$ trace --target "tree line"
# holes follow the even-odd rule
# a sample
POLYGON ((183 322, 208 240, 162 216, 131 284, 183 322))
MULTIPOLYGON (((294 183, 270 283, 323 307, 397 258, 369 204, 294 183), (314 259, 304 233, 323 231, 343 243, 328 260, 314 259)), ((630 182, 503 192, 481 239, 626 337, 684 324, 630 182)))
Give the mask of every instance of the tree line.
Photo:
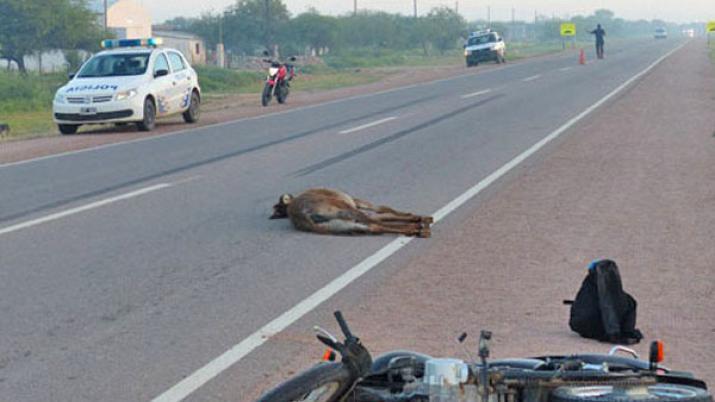
POLYGON ((436 8, 426 15, 416 18, 382 12, 364 11, 346 16, 332 16, 322 15, 313 9, 292 17, 282 0, 238 0, 234 5, 219 13, 207 13, 198 18, 187 18, 181 17, 166 21, 163 25, 173 29, 191 32, 202 37, 211 49, 219 42, 224 43, 226 50, 236 54, 255 55, 278 44, 283 54, 301 54, 307 49, 335 51, 359 48, 411 49, 419 48, 426 52, 432 49, 440 53, 456 47, 458 38, 466 33, 467 24, 464 18, 452 9, 444 7, 436 8))
MULTIPOLYGON (((302 54, 308 51, 338 53, 366 49, 403 50, 419 52, 426 55, 460 49, 462 41, 472 31, 490 26, 509 39, 511 30, 517 31, 532 40, 559 40, 559 19, 541 17, 531 22, 507 22, 467 21, 453 9, 445 7, 433 8, 428 14, 417 17, 373 11, 363 11, 353 14, 338 16, 322 15, 313 9, 293 17, 282 0, 238 0, 233 5, 220 12, 204 14, 195 18, 180 17, 164 22, 162 28, 191 32, 203 38, 209 48, 215 48, 216 43, 223 42, 227 51, 237 55, 258 55, 277 46, 282 54, 302 54)), ((79 62, 78 50, 96 51, 101 39, 110 36, 102 27, 102 16, 91 10, 87 0, 0 0, 0 58, 16 64, 19 70, 25 71, 24 57, 50 50, 62 50, 74 68, 79 62)), ((657 26, 664 26, 673 31, 679 27, 660 21, 629 21, 616 17, 610 10, 599 10, 588 16, 575 16, 569 20, 577 25, 577 40, 590 38, 588 31, 598 23, 604 25, 609 37, 651 35, 657 26)))
MULTIPOLYGON (((556 18, 539 17, 528 23, 523 21, 507 22, 467 21, 453 9, 446 7, 435 8, 425 15, 417 17, 373 11, 365 11, 339 16, 322 15, 313 9, 295 16, 290 14, 283 0, 238 0, 235 4, 218 13, 208 13, 196 18, 177 18, 164 22, 165 27, 191 32, 202 37, 211 49, 220 41, 230 53, 242 55, 256 55, 278 44, 283 54, 301 54, 307 49, 329 49, 333 52, 341 52, 367 48, 378 48, 392 50, 418 50, 426 55, 432 52, 441 53, 460 48, 461 41, 472 31, 492 27, 508 38, 519 33, 519 38, 540 41, 560 39, 559 26, 563 21, 556 18)), ((656 27, 662 26, 675 30, 678 26, 658 20, 647 20, 630 21, 616 17, 612 11, 601 9, 588 16, 575 16, 569 20, 577 25, 577 40, 591 39, 588 32, 600 23, 606 29, 609 37, 628 37, 651 35, 656 27)))
POLYGON ((22 72, 26 71, 24 57, 52 50, 64 50, 67 59, 78 58, 77 52, 81 50, 92 51, 98 49, 101 38, 106 37, 99 18, 89 7, 87 0, 0 0, 0 58, 16 64, 17 68, 22 72))

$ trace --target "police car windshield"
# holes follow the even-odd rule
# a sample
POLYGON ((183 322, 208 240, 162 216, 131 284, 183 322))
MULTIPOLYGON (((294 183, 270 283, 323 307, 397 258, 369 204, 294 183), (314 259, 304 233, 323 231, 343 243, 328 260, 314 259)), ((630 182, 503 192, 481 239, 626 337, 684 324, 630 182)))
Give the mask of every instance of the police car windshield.
POLYGON ((123 53, 121 54, 109 54, 96 56, 89 60, 81 70, 77 76, 80 78, 103 77, 124 76, 142 75, 146 72, 150 53, 123 53))
POLYGON ((469 38, 468 44, 469 46, 478 45, 494 42, 496 42, 496 35, 494 34, 490 34, 486 35, 476 36, 469 38))

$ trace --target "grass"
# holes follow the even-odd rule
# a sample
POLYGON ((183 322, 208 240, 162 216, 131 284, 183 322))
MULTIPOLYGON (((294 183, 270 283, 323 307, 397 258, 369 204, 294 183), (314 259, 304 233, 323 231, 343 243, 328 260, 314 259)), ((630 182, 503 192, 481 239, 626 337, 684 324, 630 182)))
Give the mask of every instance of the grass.
POLYGON ((413 49, 402 51, 398 51, 383 49, 356 49, 348 52, 344 51, 339 53, 326 56, 324 60, 327 66, 335 69, 358 68, 393 67, 402 66, 435 66, 455 64, 462 62, 461 52, 455 51, 444 52, 446 54, 433 54, 425 55, 421 49, 413 49))
POLYGON ((11 130, 9 134, 4 135, 0 140, 19 137, 47 132, 53 128, 51 117, 51 103, 55 92, 66 80, 66 76, 62 74, 31 74, 24 76, 14 72, 2 71, 0 75, 0 91, 3 95, 0 99, 0 122, 9 124, 11 130))
MULTIPOLYGON (((310 91, 325 90, 371 83, 379 80, 384 74, 371 71, 340 70, 321 65, 310 65, 296 68, 297 78, 293 81, 291 86, 293 90, 310 91)), ((263 88, 266 72, 260 71, 230 70, 207 66, 202 66, 197 68, 200 84, 205 94, 212 95, 221 95, 241 93, 260 93, 263 88)))

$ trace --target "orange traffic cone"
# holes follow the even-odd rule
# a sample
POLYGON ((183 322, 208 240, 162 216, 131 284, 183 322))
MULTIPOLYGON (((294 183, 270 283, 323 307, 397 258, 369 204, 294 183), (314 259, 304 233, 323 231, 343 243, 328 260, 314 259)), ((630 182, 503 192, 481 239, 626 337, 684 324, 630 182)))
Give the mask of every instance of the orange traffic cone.
POLYGON ((579 60, 579 64, 583 65, 587 64, 586 63, 585 53, 583 48, 580 49, 579 60))

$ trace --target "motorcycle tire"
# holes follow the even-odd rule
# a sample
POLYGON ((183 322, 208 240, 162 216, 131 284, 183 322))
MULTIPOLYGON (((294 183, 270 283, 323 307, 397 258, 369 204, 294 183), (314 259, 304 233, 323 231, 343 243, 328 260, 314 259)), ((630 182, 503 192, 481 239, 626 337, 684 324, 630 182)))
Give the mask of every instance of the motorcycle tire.
POLYGON ((330 363, 321 363, 303 372, 281 384, 262 396, 257 402, 297 402, 302 401, 325 402, 336 402, 347 392, 352 385, 352 376, 347 368, 342 363, 332 362, 330 363))
POLYGON ((272 86, 269 84, 265 84, 264 89, 262 93, 262 106, 267 106, 270 102, 271 98, 272 86))
POLYGON ((616 387, 609 385, 565 386, 557 388, 550 395, 549 402, 713 402, 712 396, 706 390, 686 385, 660 383, 641 387, 636 386, 616 387))
POLYGON ((288 89, 286 85, 282 85, 278 87, 276 95, 276 98, 279 104, 283 104, 286 102, 288 94, 288 89))

